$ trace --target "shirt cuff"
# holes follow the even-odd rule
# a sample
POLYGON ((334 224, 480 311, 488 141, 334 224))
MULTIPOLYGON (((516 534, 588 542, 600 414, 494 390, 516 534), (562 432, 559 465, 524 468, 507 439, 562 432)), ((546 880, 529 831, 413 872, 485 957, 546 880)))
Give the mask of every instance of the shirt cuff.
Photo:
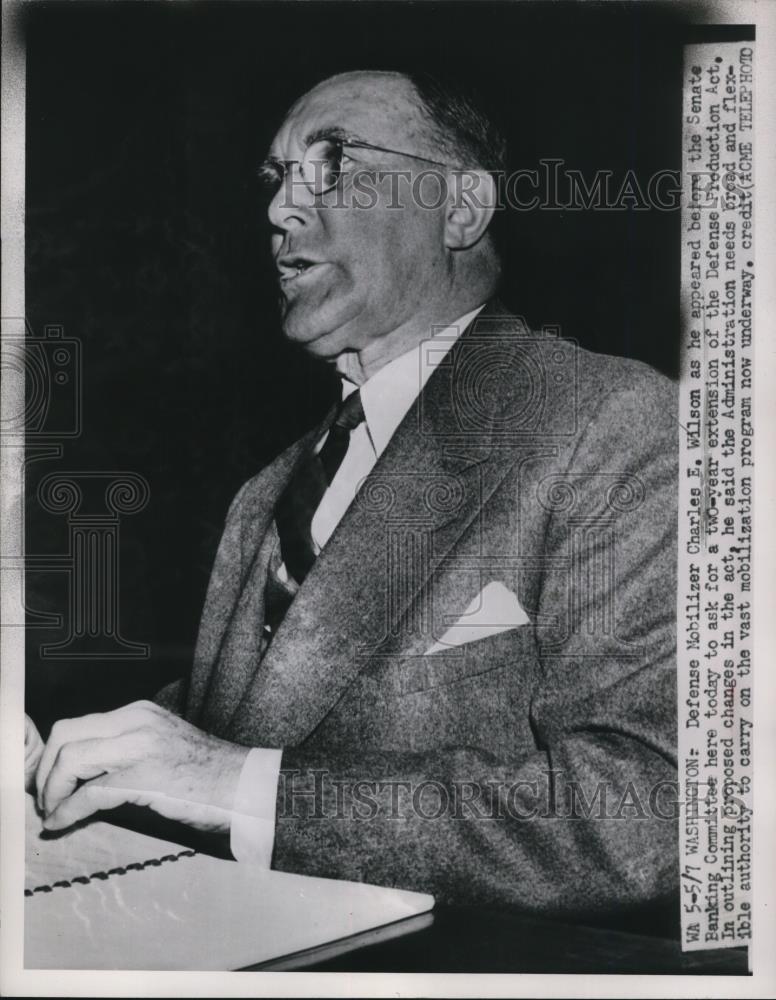
POLYGON ((239 862, 257 865, 269 869, 274 845, 277 790, 282 754, 282 750, 255 748, 248 753, 241 772, 235 796, 230 831, 230 847, 233 857, 239 862))

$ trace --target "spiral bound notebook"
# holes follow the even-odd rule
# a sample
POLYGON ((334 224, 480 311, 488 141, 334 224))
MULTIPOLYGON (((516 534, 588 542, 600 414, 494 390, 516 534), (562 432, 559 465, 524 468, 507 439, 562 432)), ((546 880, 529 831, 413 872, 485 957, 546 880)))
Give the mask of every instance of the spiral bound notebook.
POLYGON ((235 970, 262 963, 345 939, 427 912, 434 905, 432 896, 366 885, 266 871, 182 849, 179 845, 97 821, 55 838, 46 838, 30 797, 27 806, 24 967, 40 969, 183 970, 235 970))

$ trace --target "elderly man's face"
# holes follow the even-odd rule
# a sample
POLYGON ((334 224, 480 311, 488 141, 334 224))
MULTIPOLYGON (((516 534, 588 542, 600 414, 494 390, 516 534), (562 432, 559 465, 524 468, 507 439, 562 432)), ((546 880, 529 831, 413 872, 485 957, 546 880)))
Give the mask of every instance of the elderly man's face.
MULTIPOLYGON (((353 170, 410 171, 416 176, 430 165, 420 161, 369 150, 346 148, 344 166, 350 173, 340 180, 340 189, 316 196, 303 184, 297 168, 289 168, 290 176, 270 204, 269 217, 273 226, 272 249, 278 264, 285 335, 319 357, 334 358, 344 350, 357 350, 424 315, 444 293, 447 264, 444 237, 445 207, 430 209, 414 202, 407 178, 387 177, 372 186, 374 206, 362 208, 353 203, 353 170), (297 276, 294 269, 296 257, 314 263, 297 276)), ((419 112, 412 86, 403 78, 390 74, 350 73, 322 83, 295 104, 273 142, 269 157, 279 160, 300 160, 313 136, 327 132, 434 159, 442 159, 419 112)))

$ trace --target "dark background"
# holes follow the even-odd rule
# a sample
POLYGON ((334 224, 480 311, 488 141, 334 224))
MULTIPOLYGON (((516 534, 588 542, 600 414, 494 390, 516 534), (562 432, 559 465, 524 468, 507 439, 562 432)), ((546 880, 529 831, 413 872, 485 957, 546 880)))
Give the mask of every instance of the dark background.
MULTIPOLYGON (((350 68, 437 67, 479 84, 507 126, 513 167, 535 168, 540 158, 558 157, 590 179, 598 168, 621 178, 632 169, 645 188, 652 172, 680 169, 681 25, 675 9, 658 5, 435 3, 103 3, 33 4, 27 11, 27 312, 35 336, 54 323, 82 343, 83 430, 57 461, 37 461, 28 467, 27 551, 34 555, 66 551, 67 518, 42 512, 34 497, 38 482, 49 471, 128 470, 144 475, 152 491, 145 511, 121 519, 121 632, 127 639, 151 644, 148 661, 46 660, 38 646, 64 638, 64 630, 28 630, 28 707, 44 730, 57 717, 108 708, 150 693, 188 667, 210 566, 229 501, 240 485, 319 417, 333 395, 330 377, 282 342, 265 246, 269 237, 260 214, 254 170, 289 104, 319 78, 350 68)), ((676 371, 678 330, 678 211, 544 211, 513 213, 506 231, 505 300, 534 326, 553 324, 588 348, 643 359, 671 375, 676 371)), ((38 611, 67 609, 67 584, 61 572, 29 574, 28 606, 38 611)))

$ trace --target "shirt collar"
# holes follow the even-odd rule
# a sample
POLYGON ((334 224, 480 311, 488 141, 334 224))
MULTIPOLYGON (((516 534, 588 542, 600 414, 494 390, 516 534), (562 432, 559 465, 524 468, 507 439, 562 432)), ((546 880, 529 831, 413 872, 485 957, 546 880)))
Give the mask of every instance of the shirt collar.
MULTIPOLYGON (((403 418, 419 395, 431 375, 459 337, 484 307, 484 303, 475 309, 465 314, 448 326, 434 332, 432 336, 386 364, 360 386, 361 400, 364 409, 366 425, 377 458, 381 455, 403 418)), ((343 400, 359 387, 343 380, 342 391, 343 400)))

